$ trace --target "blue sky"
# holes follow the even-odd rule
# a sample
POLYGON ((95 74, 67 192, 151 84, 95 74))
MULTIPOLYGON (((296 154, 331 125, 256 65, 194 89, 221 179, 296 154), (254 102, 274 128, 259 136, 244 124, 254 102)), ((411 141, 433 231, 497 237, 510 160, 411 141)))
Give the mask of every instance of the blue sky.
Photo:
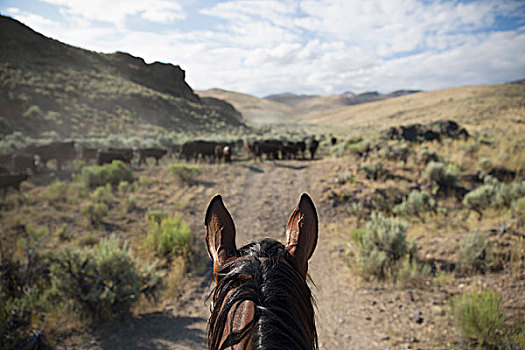
POLYGON ((144 58, 147 62, 162 61, 180 65, 186 72, 186 81, 195 89, 219 88, 261 96, 274 93, 287 92, 310 94, 337 94, 346 91, 361 92, 374 90, 388 92, 399 89, 417 89, 430 90, 462 85, 500 83, 525 78, 525 2, 521 0, 435 1, 405 0, 295 0, 275 1, 119 0, 0 0, 0 13, 16 18, 42 34, 79 47, 101 52, 125 51, 144 58))

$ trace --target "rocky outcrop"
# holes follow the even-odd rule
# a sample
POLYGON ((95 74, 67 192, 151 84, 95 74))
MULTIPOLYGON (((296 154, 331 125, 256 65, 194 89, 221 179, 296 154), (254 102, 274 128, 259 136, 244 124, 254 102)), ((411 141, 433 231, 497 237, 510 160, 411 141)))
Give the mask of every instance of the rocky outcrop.
POLYGON ((381 138, 387 140, 403 140, 411 142, 438 141, 447 138, 457 139, 462 138, 467 139, 469 135, 468 131, 464 128, 460 128, 456 122, 451 120, 439 120, 425 125, 416 123, 404 126, 391 127, 383 132, 381 138))

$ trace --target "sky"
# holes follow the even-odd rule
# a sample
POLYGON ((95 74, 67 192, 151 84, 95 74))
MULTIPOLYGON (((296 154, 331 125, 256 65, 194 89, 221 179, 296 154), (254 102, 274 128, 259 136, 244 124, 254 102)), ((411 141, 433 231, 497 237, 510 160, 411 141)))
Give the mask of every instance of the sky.
POLYGON ((122 51, 144 58, 147 63, 158 61, 178 65, 186 71, 186 80, 194 90, 219 88, 262 97, 271 94, 289 92, 300 94, 338 94, 348 91, 358 93, 369 91, 389 92, 401 89, 435 90, 454 86, 503 83, 525 78, 525 0, 437 0, 322 0, 247 1, 233 0, 217 1, 205 0, 0 0, 0 13, 15 18, 38 32, 71 45, 106 53, 122 51))

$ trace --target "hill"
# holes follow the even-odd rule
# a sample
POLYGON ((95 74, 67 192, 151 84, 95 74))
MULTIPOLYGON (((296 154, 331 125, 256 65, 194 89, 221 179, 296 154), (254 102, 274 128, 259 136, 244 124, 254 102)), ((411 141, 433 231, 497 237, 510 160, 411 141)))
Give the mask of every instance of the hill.
POLYGON ((200 99, 185 81, 185 73, 179 66, 158 62, 147 64, 143 59, 126 53, 102 54, 70 46, 44 36, 15 20, 4 16, 0 16, 0 136, 17 131, 36 137, 52 131, 66 137, 115 134, 128 135, 150 135, 167 132, 212 132, 218 130, 245 128, 241 114, 226 102, 212 99, 200 99))
POLYGON ((299 111, 294 107, 278 102, 266 99, 259 98, 251 95, 234 92, 220 89, 210 89, 196 92, 201 98, 215 98, 224 100, 231 104, 237 110, 241 112, 246 122, 253 125, 274 124, 289 122, 294 120, 299 117, 299 111))
POLYGON ((302 121, 310 124, 333 125, 344 128, 364 127, 383 128, 390 126, 411 123, 423 123, 439 119, 452 119, 464 124, 474 126, 482 125, 487 126, 506 120, 510 120, 514 122, 522 122, 525 115, 525 86, 521 84, 504 84, 502 85, 489 85, 457 87, 433 91, 423 92, 375 102, 350 106, 342 106, 320 112, 314 111, 301 116, 302 121))

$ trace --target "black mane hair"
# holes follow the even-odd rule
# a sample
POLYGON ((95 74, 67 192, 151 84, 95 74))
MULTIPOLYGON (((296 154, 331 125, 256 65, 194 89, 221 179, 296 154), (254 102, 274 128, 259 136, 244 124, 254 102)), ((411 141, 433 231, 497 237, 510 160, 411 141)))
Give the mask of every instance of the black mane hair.
MULTIPOLYGON (((248 336, 252 336, 252 349, 317 349, 317 335, 314 316, 314 301, 310 290, 306 282, 298 271, 294 260, 282 243, 271 239, 265 239, 257 243, 251 243, 239 249, 236 253, 237 258, 225 264, 218 272, 218 282, 211 294, 213 302, 208 328, 209 349, 226 349, 240 342, 248 336), (233 315, 241 303, 248 300, 254 303, 254 319, 239 332, 231 332, 221 346, 223 335, 230 311, 233 315)), ((233 317, 231 317, 229 330, 233 330, 233 317)))

